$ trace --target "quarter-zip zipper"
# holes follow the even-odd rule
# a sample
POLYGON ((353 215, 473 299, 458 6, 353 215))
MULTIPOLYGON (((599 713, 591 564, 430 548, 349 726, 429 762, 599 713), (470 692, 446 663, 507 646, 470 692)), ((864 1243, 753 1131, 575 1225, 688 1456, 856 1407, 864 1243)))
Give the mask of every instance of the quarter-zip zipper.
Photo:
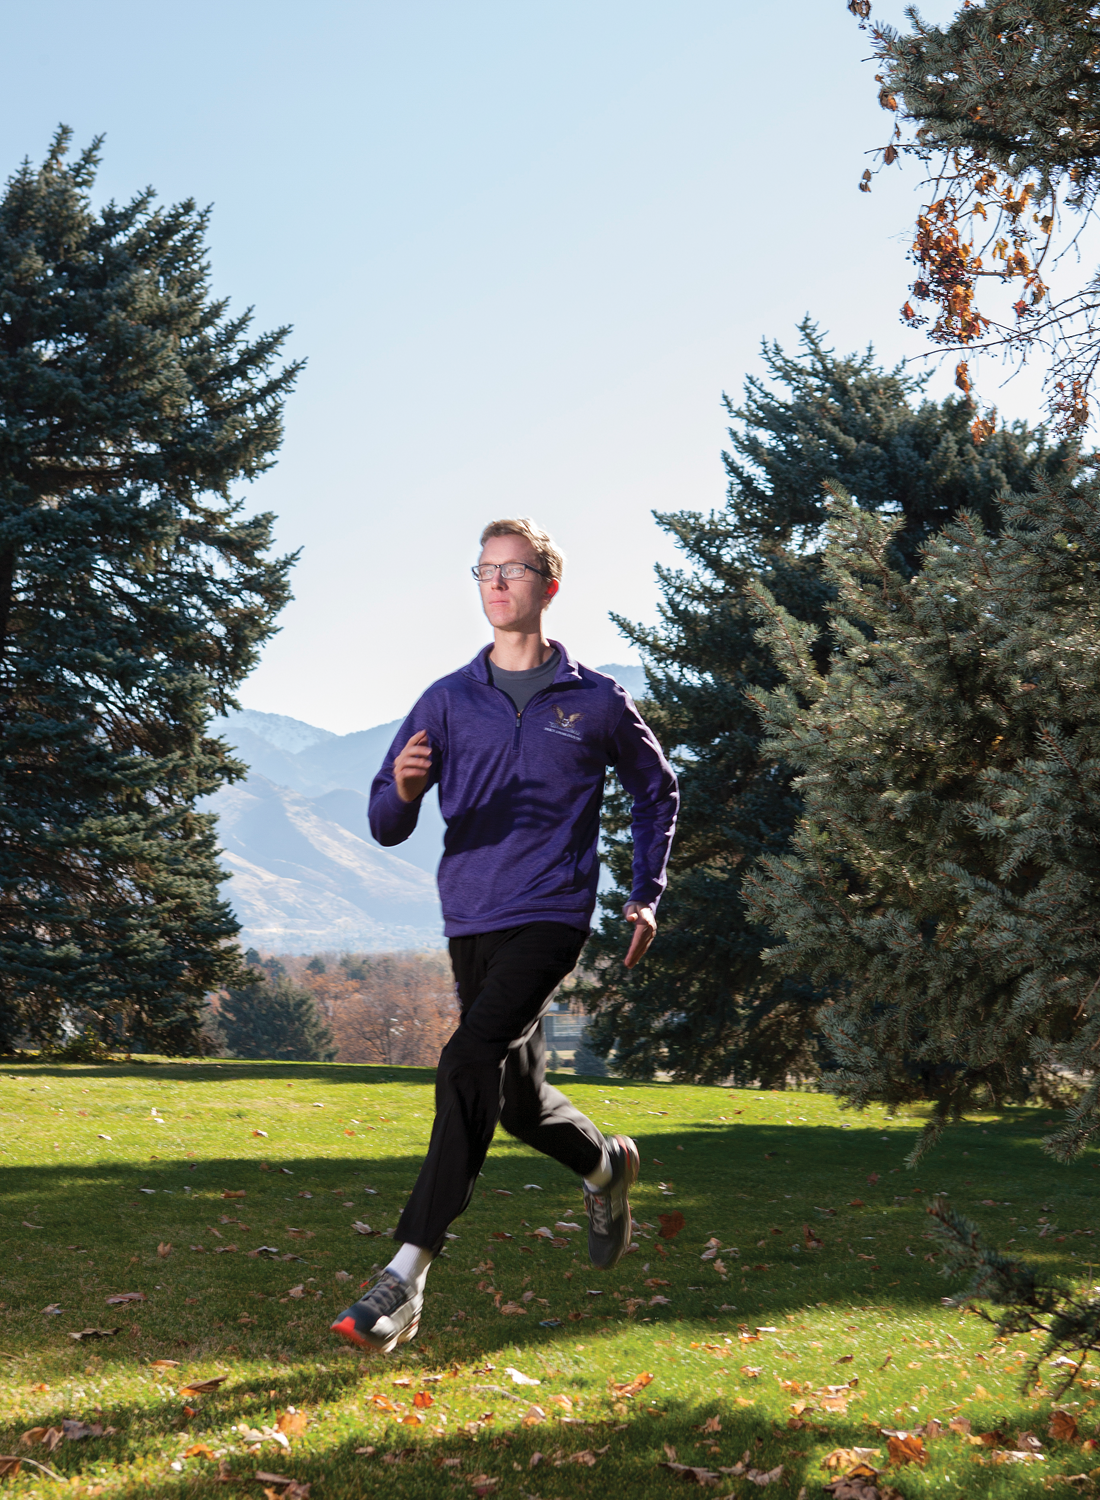
MULTIPOLYGON (((520 746, 520 734, 523 715, 530 706, 545 693, 552 691, 553 683, 549 687, 541 689, 533 695, 523 711, 516 711, 514 720, 513 737, 513 753, 518 755, 520 746)), ((494 683, 487 684, 504 697, 510 706, 514 708, 512 701, 508 694, 494 683)))

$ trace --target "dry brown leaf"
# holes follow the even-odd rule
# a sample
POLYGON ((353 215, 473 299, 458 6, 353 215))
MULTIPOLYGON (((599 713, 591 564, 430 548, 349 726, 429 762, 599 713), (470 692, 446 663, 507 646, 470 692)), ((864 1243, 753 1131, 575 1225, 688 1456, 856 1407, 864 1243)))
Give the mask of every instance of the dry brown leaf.
POLYGON ((707 1486, 718 1485, 721 1478, 717 1472, 698 1466, 687 1465, 671 1460, 660 1462, 659 1467, 664 1468, 686 1482, 707 1486))
POLYGON ((179 1389, 181 1394, 200 1394, 217 1390, 229 1377, 223 1376, 189 1383, 179 1389))
POLYGON ((212 1450, 205 1444, 201 1443, 195 1443, 185 1451, 184 1458, 199 1456, 207 1458, 212 1461, 216 1461, 216 1456, 212 1450))
POLYGON ((683 1214, 678 1209, 669 1213, 658 1215, 660 1227, 658 1233, 660 1239, 673 1239, 684 1227, 686 1222, 683 1214))
POLYGON ((871 1478, 875 1473, 871 1460, 882 1458, 882 1450, 877 1448, 850 1447, 834 1449, 821 1460, 823 1466, 830 1471, 847 1471, 861 1465, 871 1470, 871 1478))
POLYGON ((420 1408, 426 1408, 431 1407, 434 1403, 434 1397, 428 1391, 419 1391, 414 1395, 413 1402, 415 1407, 420 1408))
POLYGON ((616 1382, 612 1379, 607 1382, 614 1395, 620 1399, 631 1398, 652 1383, 654 1376, 649 1372, 642 1372, 632 1380, 624 1383, 616 1382))
POLYGON ((277 1430, 289 1436, 298 1436, 305 1432, 307 1424, 307 1418, 305 1413, 300 1411, 283 1411, 279 1416, 275 1424, 277 1430))
POLYGON ((0 1477, 13 1477, 17 1476, 20 1470, 22 1460, 18 1456, 0 1455, 0 1477))
POLYGON ((1078 1431, 1076 1418, 1070 1413, 1062 1410, 1054 1410, 1051 1415, 1048 1430, 1051 1440, 1063 1442, 1075 1442, 1078 1438, 1078 1431))
POLYGON ((71 1441, 76 1441, 92 1437, 109 1436, 114 1434, 116 1429, 112 1427, 104 1427, 97 1423, 89 1424, 73 1419, 64 1418, 62 1422, 62 1430, 64 1438, 71 1441))
POLYGON ((243 1199, 246 1195, 245 1190, 224 1190, 220 1196, 224 1199, 243 1199))
POLYGON ((515 1302, 509 1302, 500 1307, 500 1311, 502 1315, 526 1315, 526 1309, 522 1305, 515 1302))
POLYGON ((379 1409, 392 1412, 396 1412, 398 1408, 388 1397, 380 1393, 374 1393, 369 1398, 372 1404, 379 1409))
POLYGON ((847 1413, 848 1401, 846 1397, 838 1395, 824 1395, 818 1398, 819 1404, 822 1410, 843 1415, 847 1413))
POLYGON ((119 1331, 119 1326, 112 1329, 86 1328, 78 1332, 69 1332, 68 1337, 78 1342, 91 1339, 114 1337, 119 1331))
POLYGON ((157 1253, 159 1258, 168 1258, 172 1249, 171 1243, 161 1242, 158 1244, 157 1253))
POLYGON ((902 1466, 913 1463, 923 1466, 927 1461, 928 1456, 922 1438, 912 1433, 899 1433, 888 1436, 887 1442, 889 1461, 892 1465, 902 1466))
POLYGON ((177 1368, 180 1362, 175 1360, 165 1359, 159 1359, 151 1362, 149 1368, 158 1369, 177 1368))
POLYGON ((129 1292, 131 1293, 119 1294, 110 1296, 106 1299, 106 1305, 117 1305, 138 1302, 143 1302, 147 1300, 146 1294, 141 1292, 129 1292))

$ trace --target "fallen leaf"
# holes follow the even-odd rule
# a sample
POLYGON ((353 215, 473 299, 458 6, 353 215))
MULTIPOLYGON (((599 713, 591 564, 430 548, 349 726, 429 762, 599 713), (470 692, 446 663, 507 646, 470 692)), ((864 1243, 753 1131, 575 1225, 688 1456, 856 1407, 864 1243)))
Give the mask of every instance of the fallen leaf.
POLYGON ((117 1305, 136 1302, 142 1302, 147 1300, 146 1294, 139 1292, 131 1292, 129 1293, 121 1294, 110 1296, 106 1299, 106 1305, 117 1305))
POLYGON ((1060 1410, 1054 1410, 1051 1415, 1048 1430, 1051 1440, 1063 1442, 1072 1442, 1078 1439, 1078 1431, 1076 1419, 1071 1413, 1060 1410))
POLYGON ((199 1394, 216 1390, 230 1377, 224 1376, 189 1383, 179 1389, 181 1394, 199 1394))
POLYGON ((672 1460, 667 1460, 660 1463, 659 1467, 663 1468, 676 1475, 684 1481, 705 1486, 719 1485, 720 1477, 717 1472, 702 1467, 686 1465, 672 1460))
POLYGON ((428 1391, 419 1391, 414 1395, 413 1402, 414 1406, 421 1409, 431 1407, 434 1403, 434 1397, 428 1391))
POLYGON ((883 1450, 874 1448, 850 1447, 852 1448, 838 1448, 825 1455, 821 1461, 825 1468, 832 1471, 849 1470, 861 1465, 872 1469, 871 1478, 873 1475, 872 1460, 881 1458, 883 1450))
POLYGON ((660 1226, 658 1233, 660 1239, 673 1239, 684 1227, 686 1222, 683 1214, 678 1209, 669 1213, 658 1215, 660 1226))
POLYGON ((167 1359, 159 1359, 150 1362, 150 1368, 159 1369, 175 1368, 179 1366, 179 1361, 167 1359))
POLYGON ((246 1195, 245 1190, 224 1190, 220 1196, 224 1199, 243 1199, 246 1195))
POLYGON ((206 1444, 200 1443, 195 1443, 185 1451, 183 1456, 186 1458, 201 1456, 216 1462, 216 1455, 206 1444))
POLYGON ((162 1242, 158 1244, 157 1252, 158 1257, 166 1259, 170 1255, 172 1248, 171 1243, 166 1243, 162 1242))
POLYGON ((115 1434, 115 1429, 111 1427, 104 1428, 101 1424, 96 1423, 90 1424, 73 1419, 64 1418, 62 1422, 62 1431, 66 1440, 77 1441, 92 1437, 109 1436, 115 1434))
POLYGON ((102 1329, 89 1327, 79 1332, 69 1332, 68 1337, 78 1342, 90 1339, 114 1337, 119 1331, 118 1327, 111 1329, 102 1329))
POLYGON ((902 1466, 913 1463, 923 1466, 927 1461, 928 1455, 921 1437, 912 1433, 897 1433, 888 1436, 887 1441, 889 1460, 892 1465, 902 1466))
POLYGON ((507 1302, 500 1309, 501 1315, 526 1315, 526 1309, 520 1304, 513 1302, 507 1302))
POLYGON ((642 1372, 629 1382, 621 1383, 609 1380, 609 1386, 618 1399, 629 1399, 652 1383, 654 1376, 648 1372, 642 1372))
POLYGON ((306 1414, 300 1411, 285 1411, 279 1415, 275 1425, 278 1431, 291 1436, 298 1436, 305 1432, 307 1424, 306 1414))

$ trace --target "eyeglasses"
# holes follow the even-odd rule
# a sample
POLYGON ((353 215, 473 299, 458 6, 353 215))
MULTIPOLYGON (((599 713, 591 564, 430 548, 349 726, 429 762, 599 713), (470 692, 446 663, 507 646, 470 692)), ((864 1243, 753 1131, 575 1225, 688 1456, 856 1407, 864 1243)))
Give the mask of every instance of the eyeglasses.
POLYGON ((502 579, 512 581, 522 579, 528 570, 548 579, 550 575, 532 565, 516 562, 507 562, 499 564, 490 564, 486 563, 473 566, 470 571, 478 583, 491 583, 498 569, 502 579))

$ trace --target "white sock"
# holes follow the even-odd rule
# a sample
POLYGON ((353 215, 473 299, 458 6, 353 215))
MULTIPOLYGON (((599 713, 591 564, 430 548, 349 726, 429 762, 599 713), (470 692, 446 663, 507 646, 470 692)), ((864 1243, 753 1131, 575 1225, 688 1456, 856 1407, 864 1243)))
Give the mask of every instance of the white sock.
POLYGON ((412 1287, 413 1291, 418 1294, 422 1293, 428 1270, 432 1262, 433 1256, 429 1250, 410 1244, 402 1244, 386 1267, 412 1287))
POLYGON ((600 1163, 589 1176, 584 1179, 586 1185, 591 1191, 596 1192, 600 1190, 610 1182, 612 1175, 612 1169, 609 1155, 605 1145, 600 1163))

